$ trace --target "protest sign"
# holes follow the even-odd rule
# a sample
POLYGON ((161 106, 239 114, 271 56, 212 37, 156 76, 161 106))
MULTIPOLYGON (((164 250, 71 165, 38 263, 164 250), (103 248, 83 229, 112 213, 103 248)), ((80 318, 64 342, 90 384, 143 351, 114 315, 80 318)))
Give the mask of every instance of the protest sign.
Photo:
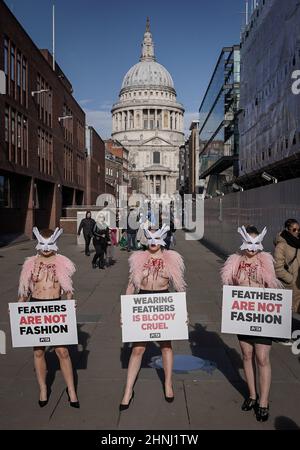
POLYGON ((186 305, 186 296, 184 292, 178 293, 159 293, 147 294, 125 295, 121 296, 122 337, 122 342, 160 341, 161 340, 183 340, 188 339, 187 314, 186 305))
POLYGON ((25 302, 9 303, 10 321, 13 347, 22 347, 41 346, 60 345, 77 344, 78 342, 75 306, 75 300, 59 301, 41 301, 39 302, 25 302))
POLYGON ((223 289, 222 320, 221 332, 225 333, 242 334, 248 335, 279 338, 291 338, 292 293, 291 290, 250 287, 231 286, 225 285, 223 289))

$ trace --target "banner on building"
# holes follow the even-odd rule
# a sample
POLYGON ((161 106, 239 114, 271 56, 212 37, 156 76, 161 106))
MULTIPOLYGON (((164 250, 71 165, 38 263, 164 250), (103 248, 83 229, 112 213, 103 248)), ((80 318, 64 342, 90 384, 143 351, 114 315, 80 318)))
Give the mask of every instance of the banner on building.
POLYGON ((228 333, 291 339, 292 304, 292 290, 232 286, 224 285, 223 290, 222 317, 222 324, 221 329, 222 333, 228 333))
POLYGON ((180 293, 168 293, 148 294, 126 295, 121 296, 122 342, 128 342, 154 341, 169 340, 184 340, 188 339, 187 313, 186 304, 186 294, 182 292, 180 293))
POLYGON ((12 347, 51 346, 77 344, 78 342, 76 317, 75 308, 75 300, 68 300, 64 301, 49 301, 9 303, 10 319, 12 342, 12 347))

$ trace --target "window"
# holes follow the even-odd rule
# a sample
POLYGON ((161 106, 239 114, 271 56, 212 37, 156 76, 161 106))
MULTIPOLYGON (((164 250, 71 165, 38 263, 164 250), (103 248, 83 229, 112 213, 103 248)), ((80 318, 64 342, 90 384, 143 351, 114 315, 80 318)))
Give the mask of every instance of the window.
POLYGON ((131 112, 130 110, 129 112, 129 128, 132 129, 134 128, 133 120, 133 111, 131 112))
POLYGON ((153 163, 156 164, 160 164, 160 152, 153 152, 153 163))
POLYGON ((146 110, 143 110, 143 117, 144 129, 148 129, 148 110, 144 109, 146 110))
POLYGON ((7 76, 8 74, 8 67, 9 61, 8 63, 9 57, 9 42, 7 38, 5 36, 4 41, 4 71, 7 76))
POLYGON ((11 79, 10 86, 10 95, 13 97, 15 97, 15 47, 11 45, 11 52, 10 57, 11 55, 10 64, 10 81, 11 79))
POLYGON ((27 61, 25 57, 23 55, 22 62, 22 92, 23 90, 22 102, 24 106, 27 106, 27 61))
POLYGON ((162 112, 161 110, 157 110, 157 117, 156 124, 156 128, 161 128, 162 120, 162 112))
POLYGON ((16 162, 20 164, 21 164, 22 160, 22 152, 21 148, 22 146, 22 142, 21 123, 21 116, 18 112, 17 119, 17 155, 16 162))
POLYGON ((164 115, 164 128, 168 128, 168 112, 165 112, 164 115))
POLYGON ((10 191, 9 178, 5 176, 0 176, 0 208, 9 207, 10 205, 10 197, 9 193, 10 191))
POLYGON ((21 55, 19 51, 17 53, 17 84, 19 88, 21 85, 21 55))
POLYGON ((5 151, 6 157, 8 160, 9 156, 9 109, 6 105, 5 110, 5 151))
POLYGON ((11 71, 10 76, 11 74, 11 80, 14 81, 15 79, 15 47, 13 46, 11 46, 11 71))
POLYGON ((154 120, 155 114, 154 110, 151 109, 150 111, 149 118, 149 127, 150 129, 154 129, 154 120))
POLYGON ((11 112, 11 155, 10 160, 14 162, 15 160, 15 113, 13 109, 11 112))

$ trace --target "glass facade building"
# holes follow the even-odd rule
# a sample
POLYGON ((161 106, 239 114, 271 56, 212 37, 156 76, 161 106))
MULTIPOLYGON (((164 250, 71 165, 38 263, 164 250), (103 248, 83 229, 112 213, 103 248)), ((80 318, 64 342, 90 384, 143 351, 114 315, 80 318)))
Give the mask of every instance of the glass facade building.
POLYGON ((239 145, 238 122, 240 78, 240 46, 223 47, 208 87, 199 109, 199 139, 200 143, 199 162, 199 179, 206 179, 206 184, 210 185, 210 178, 214 179, 215 190, 224 187, 223 191, 226 190, 226 186, 232 179, 238 175, 238 164, 237 160, 239 151, 239 145))

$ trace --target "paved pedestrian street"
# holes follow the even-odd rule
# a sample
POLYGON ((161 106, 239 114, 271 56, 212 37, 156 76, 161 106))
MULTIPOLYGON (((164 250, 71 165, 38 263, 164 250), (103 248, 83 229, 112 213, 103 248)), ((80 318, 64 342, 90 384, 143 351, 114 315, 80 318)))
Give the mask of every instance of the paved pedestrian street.
POLYGON ((197 241, 184 241, 184 232, 177 232, 177 250, 185 259, 188 288, 187 294, 190 336, 189 341, 174 341, 174 355, 193 355, 216 364, 216 368, 210 373, 204 370, 182 372, 174 374, 175 401, 170 404, 164 400, 161 371, 148 366, 152 357, 161 354, 155 343, 149 343, 135 388, 135 397, 129 409, 120 414, 118 408, 122 396, 130 351, 129 345, 121 343, 120 312, 120 295, 125 293, 128 277, 128 253, 117 250, 117 264, 104 270, 91 269, 91 257, 84 256, 84 249, 76 245, 74 236, 64 235, 60 242, 60 250, 76 264, 77 271, 73 278, 76 291, 79 346, 70 346, 81 409, 70 408, 55 353, 50 348, 46 355, 49 370, 47 380, 51 388, 51 395, 48 405, 41 409, 38 404, 38 388, 33 367, 33 357, 31 348, 12 349, 8 320, 7 303, 16 300, 19 273, 25 257, 34 254, 34 242, 29 241, 0 250, 1 302, 0 306, 1 320, 0 329, 7 333, 7 354, 0 356, 0 429, 106 429, 110 430, 155 429, 164 430, 245 429, 300 429, 300 371, 299 356, 293 355, 290 347, 274 344, 271 352, 272 372, 272 382, 270 400, 270 419, 265 423, 257 423, 253 412, 241 412, 241 405, 247 392, 243 373, 241 356, 236 335, 221 335, 221 285, 219 275, 222 259, 197 241))

